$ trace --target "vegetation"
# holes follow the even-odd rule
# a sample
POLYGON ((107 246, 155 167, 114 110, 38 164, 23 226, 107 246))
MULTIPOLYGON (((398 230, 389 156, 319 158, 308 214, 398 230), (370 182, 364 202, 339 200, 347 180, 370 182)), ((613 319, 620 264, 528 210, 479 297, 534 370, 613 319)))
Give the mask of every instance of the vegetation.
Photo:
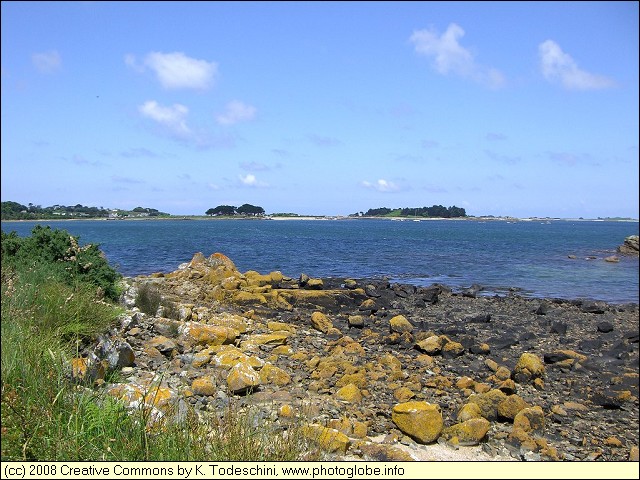
POLYGON ((116 218, 139 217, 155 217, 168 216, 170 215, 152 208, 137 207, 132 210, 106 209, 103 207, 89 207, 79 204, 72 206, 55 205, 47 207, 43 207, 29 203, 27 206, 11 201, 1 202, 1 220, 25 220, 48 219, 87 218, 116 218))
POLYGON ((239 207, 224 205, 217 206, 217 207, 208 209, 205 214, 209 216, 233 216, 237 215, 248 216, 262 216, 265 214, 265 210, 261 207, 248 204, 244 204, 239 207))
POLYGON ((432 207, 404 208, 392 209, 385 207, 370 209, 362 215, 367 216, 396 217, 420 217, 443 218, 467 217, 466 212, 464 208, 457 207, 455 206, 445 207, 441 205, 433 205, 432 207))
MULTIPOLYGON (((106 263, 95 246, 78 247, 78 240, 64 231, 36 227, 28 239, 2 232, 1 283, 2 307, 0 324, 2 337, 1 372, 2 460, 47 461, 164 461, 244 460, 249 461, 299 460, 309 448, 296 428, 275 432, 268 424, 259 422, 251 410, 242 411, 230 401, 228 411, 201 422, 192 414, 181 424, 164 423, 159 430, 147 428, 150 410, 143 406, 132 412, 127 411, 124 405, 105 394, 103 390, 84 388, 70 383, 68 368, 71 358, 79 356, 80 350, 114 325, 122 311, 110 298, 117 298, 119 276, 106 263)), ((112 373, 108 381, 117 380, 117 373, 112 373)))

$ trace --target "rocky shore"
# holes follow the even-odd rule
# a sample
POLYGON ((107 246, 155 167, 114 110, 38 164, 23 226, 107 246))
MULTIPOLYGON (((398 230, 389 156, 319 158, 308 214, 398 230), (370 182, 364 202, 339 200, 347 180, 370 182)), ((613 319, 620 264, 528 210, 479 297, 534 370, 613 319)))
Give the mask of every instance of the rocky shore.
POLYGON ((204 415, 224 410, 230 401, 258 409, 263 419, 284 430, 294 422, 305 425, 304 432, 333 458, 355 460, 393 460, 638 461, 639 430, 638 304, 615 305, 585 300, 533 299, 511 294, 504 296, 484 296, 480 285, 456 293, 442 285, 419 287, 365 279, 288 278, 280 273, 238 272, 232 260, 219 253, 206 257, 200 253, 173 272, 126 279, 128 286, 121 303, 128 309, 119 326, 72 361, 71 374, 78 381, 86 381, 133 406, 145 400, 154 410, 153 418, 170 415, 178 421, 191 409, 204 415), (138 307, 142 294, 157 294, 161 304, 154 314, 142 313, 138 307), (119 370, 122 383, 105 383, 105 370, 119 370))

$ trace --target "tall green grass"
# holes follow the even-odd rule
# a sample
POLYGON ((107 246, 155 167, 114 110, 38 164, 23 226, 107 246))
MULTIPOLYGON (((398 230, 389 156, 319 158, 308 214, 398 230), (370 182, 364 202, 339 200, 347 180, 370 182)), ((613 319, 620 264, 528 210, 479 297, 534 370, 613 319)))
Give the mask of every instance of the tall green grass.
MULTIPOLYGON (((149 409, 143 406, 129 413, 123 404, 107 395, 99 387, 71 384, 68 365, 71 359, 115 323, 122 309, 104 297, 105 292, 117 292, 117 285, 97 284, 85 275, 69 276, 69 269, 62 263, 40 256, 36 248, 16 262, 15 252, 20 250, 20 239, 3 235, 1 285, 1 415, 1 460, 52 461, 159 461, 164 460, 183 461, 234 460, 259 461, 298 460, 308 453, 308 445, 296 428, 277 432, 270 424, 256 421, 252 411, 241 411, 233 406, 221 416, 212 415, 203 420, 192 414, 182 423, 160 423, 149 429, 149 409)), ((100 266, 100 278, 114 280, 118 278, 100 266)), ((39 235, 40 244, 47 250, 46 239, 39 235)), ((58 241, 64 236, 54 233, 53 238, 58 241)))

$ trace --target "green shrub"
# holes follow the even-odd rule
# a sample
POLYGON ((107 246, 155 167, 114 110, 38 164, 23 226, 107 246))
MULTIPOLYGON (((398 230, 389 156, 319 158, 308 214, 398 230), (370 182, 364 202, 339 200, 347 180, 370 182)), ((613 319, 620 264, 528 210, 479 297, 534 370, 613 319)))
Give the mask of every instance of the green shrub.
POLYGON ((49 265, 52 273, 58 276, 68 284, 72 285, 78 282, 89 283, 98 288, 100 293, 112 300, 117 300, 121 292, 117 282, 121 277, 109 264, 97 244, 90 244, 80 247, 78 241, 78 237, 73 237, 66 231, 38 225, 32 231, 32 236, 24 238, 18 237, 15 232, 1 233, 2 262, 11 265, 26 268, 43 263, 49 265))

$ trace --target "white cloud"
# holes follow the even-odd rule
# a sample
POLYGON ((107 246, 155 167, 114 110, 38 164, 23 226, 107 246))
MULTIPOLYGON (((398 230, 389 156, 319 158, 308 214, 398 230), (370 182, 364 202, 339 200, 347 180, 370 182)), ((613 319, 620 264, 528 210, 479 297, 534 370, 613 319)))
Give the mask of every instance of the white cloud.
POLYGON ((363 181, 362 184, 364 187, 374 189, 380 192, 387 193, 400 191, 400 186, 393 182, 383 179, 378 179, 376 183, 371 183, 367 181, 363 181))
POLYGON ((170 107, 165 107, 152 100, 146 102, 138 108, 140 112, 143 116, 151 119, 167 128, 172 133, 180 137, 184 137, 188 136, 192 133, 186 123, 186 118, 188 114, 188 108, 180 104, 175 104, 170 107))
POLYGON ((130 67, 139 72, 143 71, 145 66, 153 70, 162 86, 167 89, 175 89, 188 88, 199 90, 205 90, 211 86, 216 75, 218 67, 215 62, 210 62, 189 57, 181 52, 166 53, 156 52, 152 52, 146 55, 142 65, 138 63, 134 55, 130 54, 125 55, 125 63, 130 67))
POLYGON ((243 176, 239 175, 239 179, 241 184, 245 186, 252 187, 266 187, 269 185, 265 183, 258 180, 255 175, 251 174, 248 174, 243 176))
POLYGON ((481 65, 476 62, 472 53, 461 45, 458 40, 465 34, 464 30, 457 24, 451 23, 445 32, 441 35, 433 28, 415 31, 410 38, 417 53, 433 59, 432 65, 437 72, 443 75, 451 73, 476 81, 491 88, 499 88, 504 85, 505 79, 502 73, 497 69, 481 65))
POLYGON ((32 55, 32 61, 37 70, 43 73, 53 73, 61 67, 62 60, 59 54, 56 50, 52 50, 52 51, 40 53, 36 53, 32 55))
POLYGON ((248 121, 254 119, 256 114, 256 108, 250 105, 248 105, 240 101, 231 101, 226 106, 225 112, 216 117, 217 122, 222 125, 231 125, 243 121, 248 121))
POLYGON ((580 69, 577 64, 571 56, 563 52, 559 45, 555 42, 551 40, 547 40, 540 44, 538 48, 540 60, 540 68, 545 79, 551 82, 560 82, 566 89, 587 90, 607 88, 614 86, 615 82, 611 79, 603 76, 592 74, 580 69))

